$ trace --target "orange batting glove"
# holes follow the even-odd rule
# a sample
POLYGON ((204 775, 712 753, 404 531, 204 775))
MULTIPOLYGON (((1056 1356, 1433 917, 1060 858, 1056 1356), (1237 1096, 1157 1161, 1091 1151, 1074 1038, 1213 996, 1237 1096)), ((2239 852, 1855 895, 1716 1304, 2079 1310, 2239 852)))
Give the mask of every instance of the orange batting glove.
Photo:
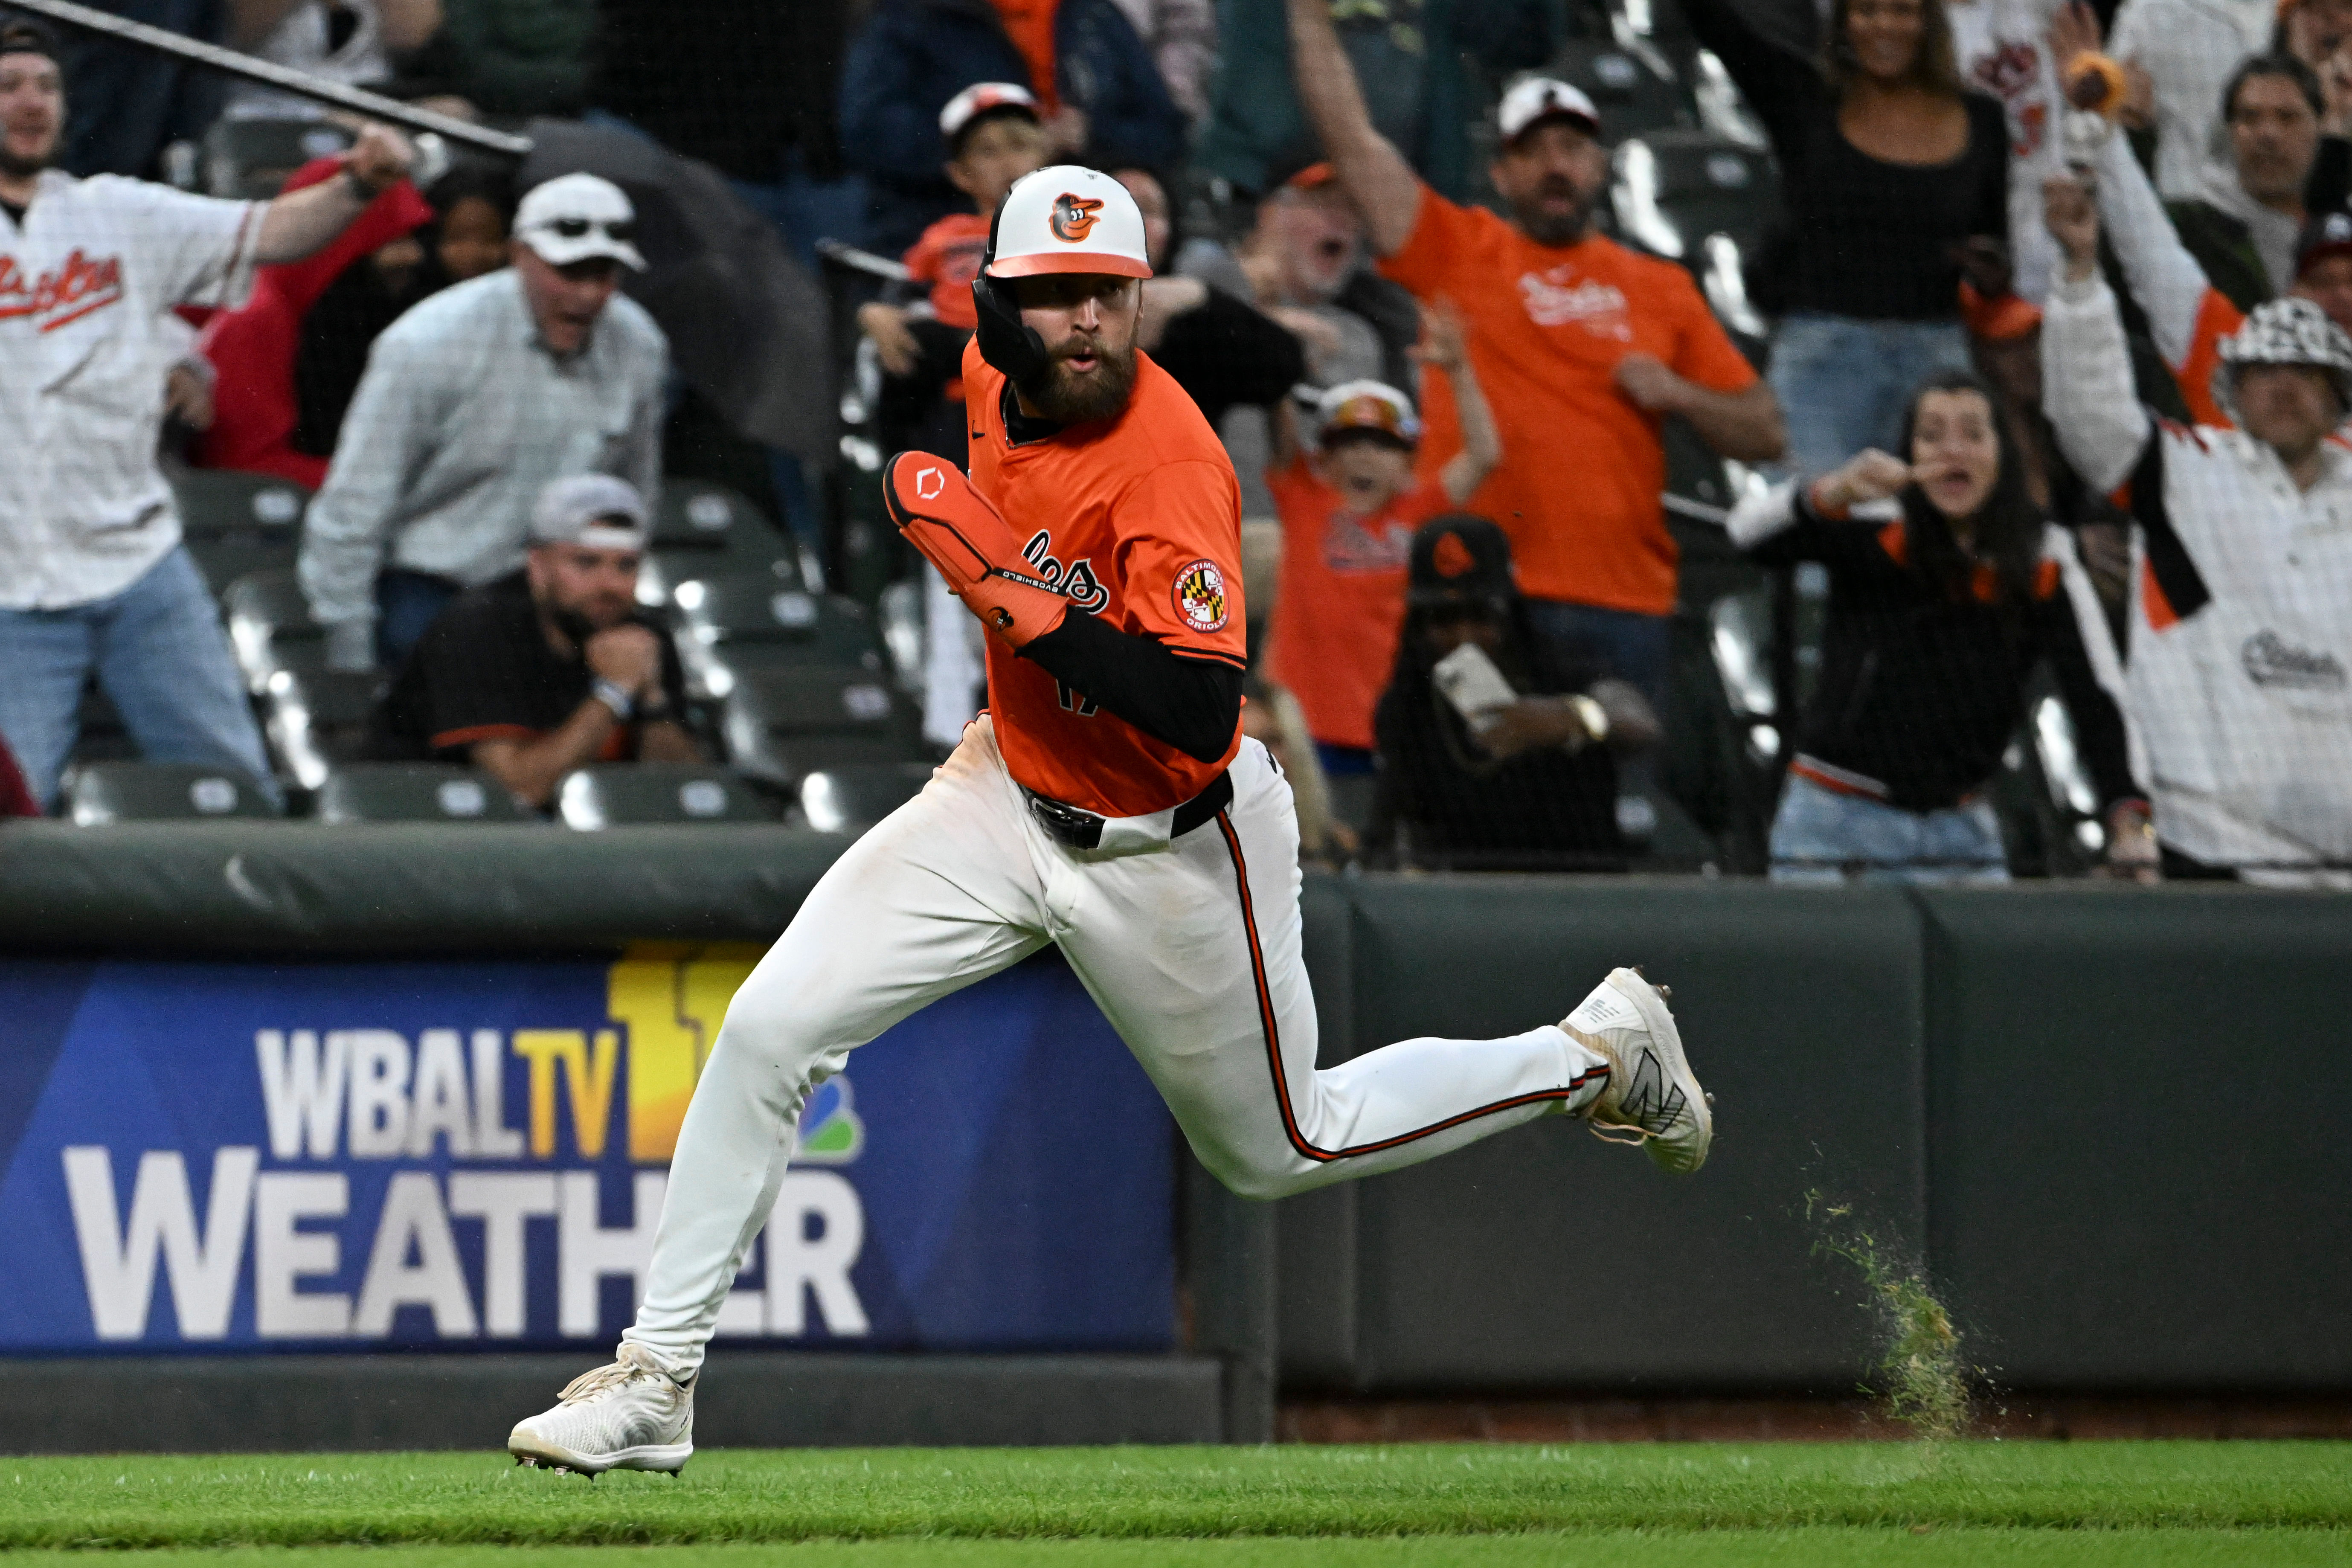
POLYGON ((1070 601, 1029 572, 1011 529, 996 508, 949 461, 917 450, 893 458, 884 470, 884 498, 889 517, 908 541, 939 570, 951 590, 978 616, 986 628, 1016 650, 1058 626, 1070 601))

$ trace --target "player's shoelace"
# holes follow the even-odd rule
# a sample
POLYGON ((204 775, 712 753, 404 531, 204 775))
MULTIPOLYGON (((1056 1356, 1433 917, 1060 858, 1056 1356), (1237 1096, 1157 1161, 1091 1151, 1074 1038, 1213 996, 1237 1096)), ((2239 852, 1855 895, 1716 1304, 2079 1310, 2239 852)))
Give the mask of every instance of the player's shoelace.
POLYGON ((616 1362, 592 1370, 580 1375, 565 1385, 559 1394, 559 1402, 564 1404, 579 1403, 604 1392, 639 1379, 650 1379, 662 1375, 648 1368, 616 1362))

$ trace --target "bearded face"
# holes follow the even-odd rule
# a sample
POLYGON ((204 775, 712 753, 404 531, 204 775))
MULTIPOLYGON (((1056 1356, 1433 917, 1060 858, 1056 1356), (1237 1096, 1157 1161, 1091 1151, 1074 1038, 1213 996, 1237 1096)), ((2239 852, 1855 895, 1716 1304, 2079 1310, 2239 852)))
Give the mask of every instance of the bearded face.
POLYGON ((1020 394, 1041 416, 1066 425, 1110 417, 1123 409, 1131 395, 1138 370, 1135 338, 1139 310, 1139 285, 1132 279, 1099 274, 1056 274, 1017 279, 1015 284, 1023 321, 1038 331, 1051 357, 1046 368, 1019 384, 1020 394))

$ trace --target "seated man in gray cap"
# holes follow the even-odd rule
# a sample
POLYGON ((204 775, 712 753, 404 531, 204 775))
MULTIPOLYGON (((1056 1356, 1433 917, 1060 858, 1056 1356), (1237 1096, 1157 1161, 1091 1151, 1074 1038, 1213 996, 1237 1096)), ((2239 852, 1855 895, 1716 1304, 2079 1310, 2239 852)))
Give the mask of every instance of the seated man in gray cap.
POLYGON ((637 607, 635 590, 649 523, 643 498, 627 481, 593 473, 555 480, 543 489, 531 513, 530 547, 523 569, 461 595, 436 618, 402 668, 376 716, 374 751, 380 757, 471 763, 495 775, 518 799, 543 808, 565 774, 587 763, 615 761, 697 762, 702 755, 681 720, 685 699, 681 666, 668 632, 637 607))
POLYGON ((623 269, 643 269, 629 199, 614 184, 580 173, 542 183, 525 195, 517 212, 508 268, 445 289, 404 314, 378 338, 345 418, 330 473, 306 520, 299 572, 314 618, 328 629, 331 662, 342 669, 396 664, 448 600, 519 567, 532 500, 551 479, 593 471, 624 477, 649 498, 659 482, 667 341, 646 310, 617 292, 623 269))

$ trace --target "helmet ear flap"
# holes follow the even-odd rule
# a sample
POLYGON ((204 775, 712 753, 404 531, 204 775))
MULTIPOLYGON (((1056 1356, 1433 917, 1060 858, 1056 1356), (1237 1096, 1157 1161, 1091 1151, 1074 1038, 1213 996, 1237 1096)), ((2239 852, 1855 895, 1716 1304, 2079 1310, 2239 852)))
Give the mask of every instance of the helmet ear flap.
POLYGON ((982 266, 971 285, 977 320, 976 340, 983 360, 1017 384, 1036 377, 1050 367, 1051 358, 1041 334, 1022 321, 1018 302, 1010 285, 988 273, 996 258, 998 231, 1004 210, 1001 204, 992 224, 988 247, 982 266))

